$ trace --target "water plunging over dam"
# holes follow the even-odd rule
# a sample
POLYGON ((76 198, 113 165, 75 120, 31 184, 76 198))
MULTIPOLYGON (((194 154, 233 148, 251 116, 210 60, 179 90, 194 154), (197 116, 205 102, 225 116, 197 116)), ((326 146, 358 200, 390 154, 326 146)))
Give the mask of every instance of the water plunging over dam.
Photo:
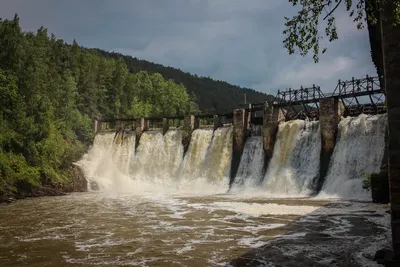
MULTIPOLYGON (((181 130, 169 130, 163 135, 161 131, 147 131, 142 134, 137 148, 135 151, 135 136, 131 131, 107 132, 96 135, 93 146, 79 164, 82 166, 89 181, 98 185, 100 191, 108 191, 130 193, 131 191, 174 192, 196 193, 200 192, 208 194, 228 192, 232 153, 232 126, 215 129, 198 129, 193 131, 187 152, 184 153, 181 130)), ((306 197, 315 193, 320 167, 321 141, 320 123, 316 121, 293 120, 279 124, 272 157, 267 166, 265 164, 265 155, 262 136, 253 135, 247 138, 236 176, 231 182, 231 193, 238 193, 251 189, 270 197, 306 197)), ((348 117, 341 120, 338 126, 337 142, 329 166, 319 197, 350 198, 368 200, 370 193, 362 188, 362 181, 368 173, 379 172, 383 156, 385 135, 386 115, 361 115, 357 117, 348 117)))
POLYGON ((371 200, 371 193, 361 188, 362 181, 368 174, 380 172, 385 143, 386 115, 378 116, 373 116, 361 115, 354 118, 349 117, 342 120, 339 124, 339 130, 337 143, 334 150, 329 170, 322 189, 321 196, 330 196, 342 198, 349 198, 371 200))
POLYGON ((277 136, 277 141, 274 148, 274 153, 264 180, 265 191, 272 195, 297 196, 307 196, 311 194, 313 189, 313 182, 319 171, 319 161, 321 142, 319 128, 319 122, 308 122, 300 120, 295 120, 280 124, 277 136))

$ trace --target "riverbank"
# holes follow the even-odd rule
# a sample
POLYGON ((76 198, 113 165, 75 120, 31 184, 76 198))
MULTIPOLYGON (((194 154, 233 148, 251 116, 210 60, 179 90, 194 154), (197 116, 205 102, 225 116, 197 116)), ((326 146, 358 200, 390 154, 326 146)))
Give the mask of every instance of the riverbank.
POLYGON ((20 183, 15 192, 9 191, 0 192, 0 203, 11 203, 19 199, 31 198, 32 197, 55 196, 62 196, 74 192, 86 192, 88 191, 86 179, 82 171, 79 166, 73 164, 66 172, 66 180, 60 182, 42 181, 41 185, 34 186, 20 183))

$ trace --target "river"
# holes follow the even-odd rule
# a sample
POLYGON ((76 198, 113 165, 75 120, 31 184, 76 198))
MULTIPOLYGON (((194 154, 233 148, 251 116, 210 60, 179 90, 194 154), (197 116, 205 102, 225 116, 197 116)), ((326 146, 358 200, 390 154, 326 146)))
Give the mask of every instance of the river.
POLYGON ((230 263, 234 266, 274 266, 279 263, 283 266, 336 266, 332 263, 348 262, 352 266, 374 266, 370 259, 374 252, 389 239, 389 218, 386 212, 387 205, 375 205, 371 203, 308 199, 272 199, 224 194, 215 195, 143 194, 138 195, 126 194, 106 194, 93 192, 76 194, 60 197, 47 197, 21 200, 11 204, 0 206, 0 266, 188 266, 226 266, 230 263), (309 260, 315 265, 306 265, 309 260), (304 264, 297 265, 302 259, 304 264))

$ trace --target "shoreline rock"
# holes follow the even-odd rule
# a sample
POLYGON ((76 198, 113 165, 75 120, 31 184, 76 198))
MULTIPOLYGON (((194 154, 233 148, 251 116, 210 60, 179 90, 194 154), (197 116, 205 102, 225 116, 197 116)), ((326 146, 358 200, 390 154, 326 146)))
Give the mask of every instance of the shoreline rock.
POLYGON ((72 164, 67 171, 67 175, 68 179, 66 182, 52 182, 33 187, 24 190, 20 189, 17 193, 7 192, 0 193, 0 203, 10 204, 14 202, 19 199, 31 198, 35 197, 54 196, 62 196, 74 192, 87 192, 88 190, 87 181, 82 170, 81 170, 79 166, 72 164))

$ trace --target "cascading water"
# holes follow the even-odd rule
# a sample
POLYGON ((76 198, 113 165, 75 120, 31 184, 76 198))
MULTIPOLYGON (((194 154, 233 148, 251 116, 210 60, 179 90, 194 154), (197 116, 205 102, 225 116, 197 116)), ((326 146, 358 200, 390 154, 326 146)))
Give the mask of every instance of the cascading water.
POLYGON ((202 172, 202 166, 204 163, 207 153, 210 144, 213 136, 213 130, 209 129, 198 129, 193 131, 189 147, 181 166, 178 177, 183 180, 192 180, 200 176, 202 172))
POLYGON ((381 163, 384 152, 384 148, 386 124, 386 115, 375 115, 373 116, 361 115, 354 118, 349 117, 340 120, 337 140, 326 179, 320 194, 321 197, 334 197, 364 200, 371 200, 370 192, 362 188, 362 180, 369 174, 380 171, 381 163))
POLYGON ((229 181, 229 176, 232 152, 232 134, 233 132, 231 127, 226 128, 224 127, 216 130, 214 132, 213 138, 205 160, 204 169, 204 173, 208 180, 212 183, 220 183, 222 180, 229 181))
POLYGON ((96 188, 101 191, 116 192, 143 192, 147 191, 168 192, 202 192, 207 193, 226 192, 227 190, 232 150, 232 128, 223 127, 214 131, 210 129, 200 129, 193 132, 189 148, 184 159, 181 130, 170 130, 164 135, 159 131, 146 131, 141 135, 139 145, 135 153, 135 133, 127 131, 121 131, 117 133, 99 133, 95 138, 93 147, 77 164, 82 166, 90 184, 96 184, 96 188))
POLYGON ((210 129, 201 129, 195 130, 192 134, 190 145, 183 161, 181 167, 178 177, 181 190, 193 192, 200 192, 209 194, 216 193, 224 193, 228 190, 229 182, 229 175, 232 152, 232 127, 223 127, 214 131, 210 129))
POLYGON ((262 127, 261 125, 257 125, 251 124, 250 131, 250 136, 261 136, 262 127))
MULTIPOLYGON (((142 134, 137 151, 135 151, 135 133, 128 131, 121 131, 115 134, 109 132, 97 134, 92 148, 77 164, 82 166, 90 185, 94 182, 101 191, 121 191, 125 192, 136 191, 186 192, 227 193, 232 152, 233 127, 223 127, 214 131, 210 129, 198 129, 193 132, 187 153, 183 156, 182 135, 180 130, 170 130, 164 135, 159 131, 147 131, 142 134)), ((264 163, 263 138, 259 136, 248 136, 235 179, 230 192, 255 191, 262 191, 270 196, 285 197, 297 197, 310 195, 314 188, 313 180, 318 176, 321 144, 319 122, 296 120, 280 124, 273 155, 265 175, 263 169, 264 163)), ((335 197, 369 199, 369 193, 362 189, 361 183, 366 174, 379 171, 383 154, 386 119, 386 115, 372 116, 362 115, 356 118, 343 118, 339 125, 339 134, 327 176, 323 185, 320 197, 335 197)))
POLYGON ((276 144, 275 144, 273 156, 269 164, 269 167, 264 179, 264 185, 268 194, 275 196, 296 197, 309 195, 312 191, 312 183, 314 179, 318 174, 321 143, 319 127, 319 122, 311 122, 300 120, 285 122, 279 125, 276 144))
POLYGON ((253 189, 259 186, 264 174, 263 169, 265 155, 263 147, 263 136, 252 136, 247 139, 236 176, 233 184, 232 185, 231 192, 239 192, 248 189, 253 189))
POLYGON ((152 131, 144 132, 140 138, 140 142, 133 163, 132 177, 136 180, 141 180, 148 183, 163 184, 167 185, 169 183, 174 180, 178 169, 183 157, 183 149, 181 132, 178 130, 170 130, 164 136, 161 131, 152 131))
POLYGON ((114 139, 113 152, 112 159, 114 163, 124 175, 128 175, 131 171, 133 159, 135 152, 135 141, 136 137, 134 132, 129 132, 121 131, 116 134, 114 139))
POLYGON ((128 131, 121 131, 117 133, 111 132, 106 132, 97 134, 94 140, 93 145, 89 150, 87 154, 78 162, 76 164, 80 166, 85 174, 86 179, 87 178, 90 189, 97 189, 103 191, 120 191, 129 180, 128 174, 129 175, 135 151, 135 133, 128 131))

